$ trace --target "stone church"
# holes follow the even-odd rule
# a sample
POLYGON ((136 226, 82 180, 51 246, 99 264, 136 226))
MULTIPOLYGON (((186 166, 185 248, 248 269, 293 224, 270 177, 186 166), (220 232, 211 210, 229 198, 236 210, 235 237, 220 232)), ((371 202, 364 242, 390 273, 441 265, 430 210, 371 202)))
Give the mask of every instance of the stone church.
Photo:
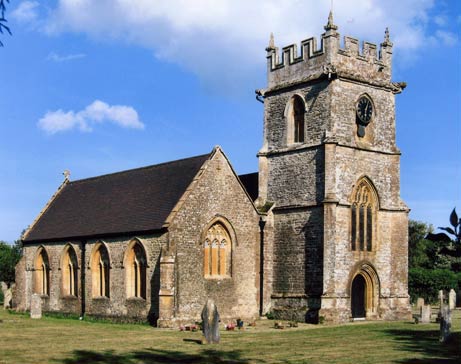
POLYGON ((270 312, 277 318, 311 322, 345 322, 354 319, 405 319, 410 315, 407 287, 408 253, 408 208, 400 198, 400 153, 395 140, 395 95, 401 93, 406 84, 392 82, 392 45, 387 29, 381 47, 349 37, 341 40, 331 12, 319 45, 315 37, 302 41, 300 47, 288 45, 279 52, 272 35, 267 49, 267 87, 257 91, 257 99, 264 103, 264 133, 262 147, 259 151, 259 172, 239 176, 220 147, 216 147, 208 154, 151 166, 71 182, 68 176, 23 236, 24 255, 16 268, 16 308, 30 311, 32 296, 38 295, 44 311, 67 313, 135 321, 148 321, 163 328, 197 321, 208 297, 215 300, 223 322, 237 319, 250 320, 270 312))

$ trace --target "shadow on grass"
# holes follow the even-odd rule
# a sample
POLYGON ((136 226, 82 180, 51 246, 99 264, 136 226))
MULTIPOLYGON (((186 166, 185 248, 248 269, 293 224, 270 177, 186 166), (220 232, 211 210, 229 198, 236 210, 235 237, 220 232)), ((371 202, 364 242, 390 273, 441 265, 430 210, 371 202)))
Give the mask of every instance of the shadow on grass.
POLYGON ((397 362, 399 363, 406 364, 430 364, 459 363, 461 355, 460 345, 461 341, 461 333, 459 332, 452 333, 452 334, 447 342, 443 344, 439 342, 439 330, 417 330, 413 329, 403 330, 394 330, 387 330, 386 334, 391 335, 395 340, 399 342, 402 349, 408 352, 418 353, 418 356, 424 356, 424 358, 417 358, 403 359, 397 362))
POLYGON ((242 364, 249 363, 248 359, 242 358, 241 351, 221 351, 210 349, 205 349, 196 354, 190 354, 177 351, 173 351, 152 349, 145 349, 145 350, 126 353, 116 353, 111 350, 103 352, 99 352, 82 350, 77 350, 73 352, 71 357, 56 361, 56 362, 66 364, 83 364, 90 363, 103 364, 107 363, 114 364, 142 364, 173 363, 183 364, 190 363, 197 363, 242 364))

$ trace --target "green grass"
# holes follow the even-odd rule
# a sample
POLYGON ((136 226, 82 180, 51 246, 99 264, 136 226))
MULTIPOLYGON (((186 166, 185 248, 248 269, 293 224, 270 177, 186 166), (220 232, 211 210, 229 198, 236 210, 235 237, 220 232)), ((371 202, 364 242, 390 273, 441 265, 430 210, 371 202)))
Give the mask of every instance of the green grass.
POLYGON ((13 363, 58 363, 71 364, 98 363, 127 364, 148 363, 330 363, 452 363, 460 362, 460 311, 456 313, 454 321, 454 334, 449 344, 438 343, 438 324, 418 325, 408 322, 369 322, 348 324, 340 326, 325 326, 301 325, 297 328, 278 330, 271 328, 273 321, 264 320, 258 322, 256 328, 247 328, 243 331, 221 332, 221 343, 217 345, 200 345, 201 333, 151 328, 143 325, 101 323, 51 317, 33 320, 26 315, 12 314, 0 309, 0 364, 13 363))

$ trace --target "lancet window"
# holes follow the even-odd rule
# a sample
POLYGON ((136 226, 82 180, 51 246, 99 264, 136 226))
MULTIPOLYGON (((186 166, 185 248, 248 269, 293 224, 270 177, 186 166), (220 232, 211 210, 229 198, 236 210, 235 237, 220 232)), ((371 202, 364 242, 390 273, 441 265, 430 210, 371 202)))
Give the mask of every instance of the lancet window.
POLYGON ((288 123, 288 143, 302 143, 305 141, 305 137, 304 133, 305 125, 304 119, 305 115, 305 105, 303 99, 298 95, 294 95, 290 100, 286 110, 286 115, 288 123))
POLYGON ((48 255, 43 247, 40 247, 37 253, 36 258, 34 264, 34 293, 42 295, 49 295, 50 281, 49 283, 50 273, 50 269, 48 255))
POLYGON ((75 251, 72 246, 68 245, 65 249, 63 254, 61 266, 62 282, 62 294, 65 296, 77 296, 78 288, 78 276, 77 257, 75 251))
POLYGON ((126 256, 125 264, 126 278, 126 293, 128 298, 133 297, 142 298, 146 299, 146 255, 144 250, 142 246, 139 242, 135 242, 130 248, 129 246, 126 256))
POLYGON ((109 269, 110 265, 108 252, 106 248, 103 244, 99 243, 99 244, 93 254, 91 262, 92 284, 92 293, 93 297, 110 297, 110 276, 109 269))

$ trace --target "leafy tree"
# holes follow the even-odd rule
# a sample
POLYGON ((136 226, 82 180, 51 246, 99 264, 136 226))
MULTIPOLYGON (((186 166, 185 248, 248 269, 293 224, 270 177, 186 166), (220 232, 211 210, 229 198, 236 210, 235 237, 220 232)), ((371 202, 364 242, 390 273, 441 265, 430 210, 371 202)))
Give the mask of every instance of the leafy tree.
POLYGON ((4 281, 8 283, 14 282, 15 278, 15 267, 21 256, 21 249, 20 242, 18 239, 13 246, 3 241, 0 241, 0 281, 4 281))
MULTIPOLYGON (((7 21, 5 17, 6 6, 5 3, 9 3, 9 0, 0 0, 0 33, 2 33, 6 32, 11 35, 12 34, 10 28, 6 25, 7 21)), ((3 47, 3 44, 0 40, 0 46, 3 47)))
POLYGON ((427 235, 432 233, 433 229, 432 225, 429 225, 423 222, 413 220, 409 220, 409 268, 442 269, 450 269, 450 262, 441 250, 448 244, 442 243, 434 242, 425 238, 427 235))
POLYGON ((451 227, 441 227, 437 228, 446 232, 437 233, 435 234, 431 232, 427 234, 426 239, 440 245, 440 253, 446 257, 450 262, 452 270, 456 272, 461 272, 461 218, 459 218, 456 212, 456 209, 454 208, 450 215, 450 221, 451 227))
POLYGON ((435 269, 411 268, 409 271, 409 293, 412 301, 415 302, 418 297, 424 298, 426 302, 437 302, 438 298, 438 291, 442 289, 448 291, 452 288, 457 289, 461 278, 461 274, 457 274, 448 269, 435 269))
MULTIPOLYGON (((436 302, 439 290, 457 289, 461 288, 461 275, 460 265, 460 259, 456 255, 456 246, 460 247, 459 240, 453 240, 445 233, 434 234, 432 226, 422 222, 410 220, 409 225, 409 291, 412 301, 415 301, 417 297, 422 297, 428 302, 436 302)), ((443 228, 441 229, 452 235, 459 234, 459 224, 454 223, 456 217, 458 221, 458 217, 452 212, 450 220, 452 224, 453 228, 443 228)))

